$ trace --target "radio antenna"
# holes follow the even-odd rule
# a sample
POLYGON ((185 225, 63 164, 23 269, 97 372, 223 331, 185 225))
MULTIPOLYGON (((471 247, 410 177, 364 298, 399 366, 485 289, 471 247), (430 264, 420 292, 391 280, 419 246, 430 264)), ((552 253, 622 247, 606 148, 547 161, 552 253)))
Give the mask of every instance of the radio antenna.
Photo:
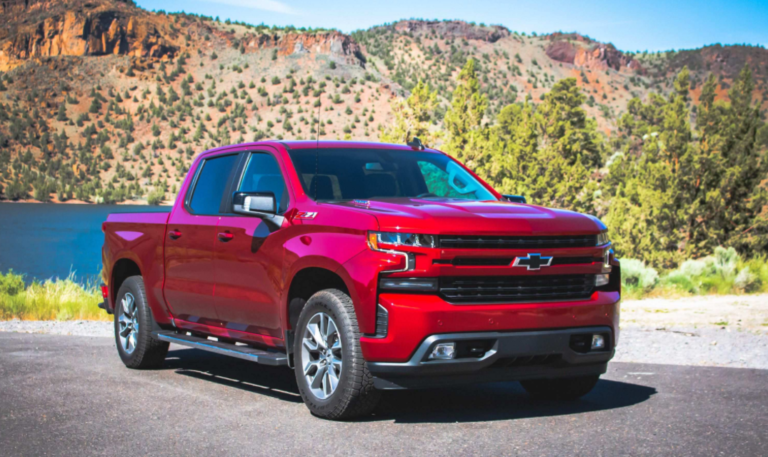
POLYGON ((318 113, 316 123, 317 132, 316 133, 316 164, 315 177, 313 180, 314 184, 313 194, 314 192, 314 200, 317 201, 317 179, 319 172, 319 145, 320 129, 321 129, 320 125, 321 105, 322 105, 321 101, 322 97, 318 97, 318 113))

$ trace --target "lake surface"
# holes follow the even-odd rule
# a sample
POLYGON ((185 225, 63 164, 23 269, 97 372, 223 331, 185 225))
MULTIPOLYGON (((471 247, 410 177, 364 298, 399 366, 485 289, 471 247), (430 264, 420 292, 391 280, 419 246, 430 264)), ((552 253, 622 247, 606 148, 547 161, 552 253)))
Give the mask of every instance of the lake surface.
POLYGON ((26 280, 38 279, 42 280, 57 277, 66 277, 73 270, 79 283, 97 279, 101 269, 101 249, 105 238, 100 226, 109 213, 146 212, 170 212, 171 207, 120 205, 44 204, 24 203, 0 203, 0 270, 4 273, 10 269, 26 275, 26 280))

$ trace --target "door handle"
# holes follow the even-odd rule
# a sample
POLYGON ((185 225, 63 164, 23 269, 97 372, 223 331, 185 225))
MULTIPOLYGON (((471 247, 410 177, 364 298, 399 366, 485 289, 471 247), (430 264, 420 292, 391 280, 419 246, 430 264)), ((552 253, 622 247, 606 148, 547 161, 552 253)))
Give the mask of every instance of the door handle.
POLYGON ((227 242, 233 239, 234 237, 235 236, 231 233, 227 232, 219 232, 218 235, 219 240, 223 242, 227 242))
POLYGON ((182 233, 178 230, 172 230, 168 232, 169 239, 170 238, 174 240, 175 240, 181 237, 182 233))

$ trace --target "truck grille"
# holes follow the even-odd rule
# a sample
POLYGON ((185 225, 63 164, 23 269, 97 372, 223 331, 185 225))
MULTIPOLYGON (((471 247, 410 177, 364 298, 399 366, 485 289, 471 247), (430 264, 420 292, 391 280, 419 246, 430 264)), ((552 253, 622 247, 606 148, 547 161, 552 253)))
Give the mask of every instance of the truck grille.
POLYGON ((443 248, 462 249, 539 249, 562 248, 593 247, 597 245, 597 235, 559 236, 469 236, 443 235, 439 237, 439 247, 443 248))
POLYGON ((446 277, 439 277, 439 294, 447 301, 453 303, 501 303, 540 302, 564 300, 585 300, 589 298, 594 290, 594 275, 585 274, 581 275, 518 276, 446 277))
MULTIPOLYGON (((506 257, 502 258, 498 257, 479 258, 457 257, 453 259, 434 259, 432 264, 441 265, 466 266, 508 266, 514 261, 514 257, 506 257)), ((551 262, 550 266, 569 265, 601 263, 604 259, 600 258, 595 258, 587 256, 581 257, 554 257, 551 262)))

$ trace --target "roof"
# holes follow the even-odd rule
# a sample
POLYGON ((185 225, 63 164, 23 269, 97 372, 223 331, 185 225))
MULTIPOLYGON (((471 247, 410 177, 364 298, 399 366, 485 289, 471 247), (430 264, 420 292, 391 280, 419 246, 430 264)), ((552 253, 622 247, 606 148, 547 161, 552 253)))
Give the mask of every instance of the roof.
MULTIPOLYGON (((298 140, 262 140, 264 141, 227 145, 218 147, 204 151, 200 155, 208 155, 221 153, 231 151, 246 150, 250 148, 255 148, 263 145, 274 146, 278 144, 282 145, 289 149, 385 149, 408 151, 416 151, 416 149, 404 144, 397 144, 373 142, 342 141, 326 140, 317 141, 309 140, 300 141, 298 140)), ((428 148, 423 151, 430 152, 441 153, 440 151, 428 148)))
POLYGON ((301 141, 293 140, 287 141, 278 141, 291 149, 314 149, 318 148, 323 149, 339 149, 344 148, 355 149, 382 148, 400 150, 416 150, 406 144, 397 144, 373 142, 345 141, 323 140, 319 141, 307 140, 301 141))

